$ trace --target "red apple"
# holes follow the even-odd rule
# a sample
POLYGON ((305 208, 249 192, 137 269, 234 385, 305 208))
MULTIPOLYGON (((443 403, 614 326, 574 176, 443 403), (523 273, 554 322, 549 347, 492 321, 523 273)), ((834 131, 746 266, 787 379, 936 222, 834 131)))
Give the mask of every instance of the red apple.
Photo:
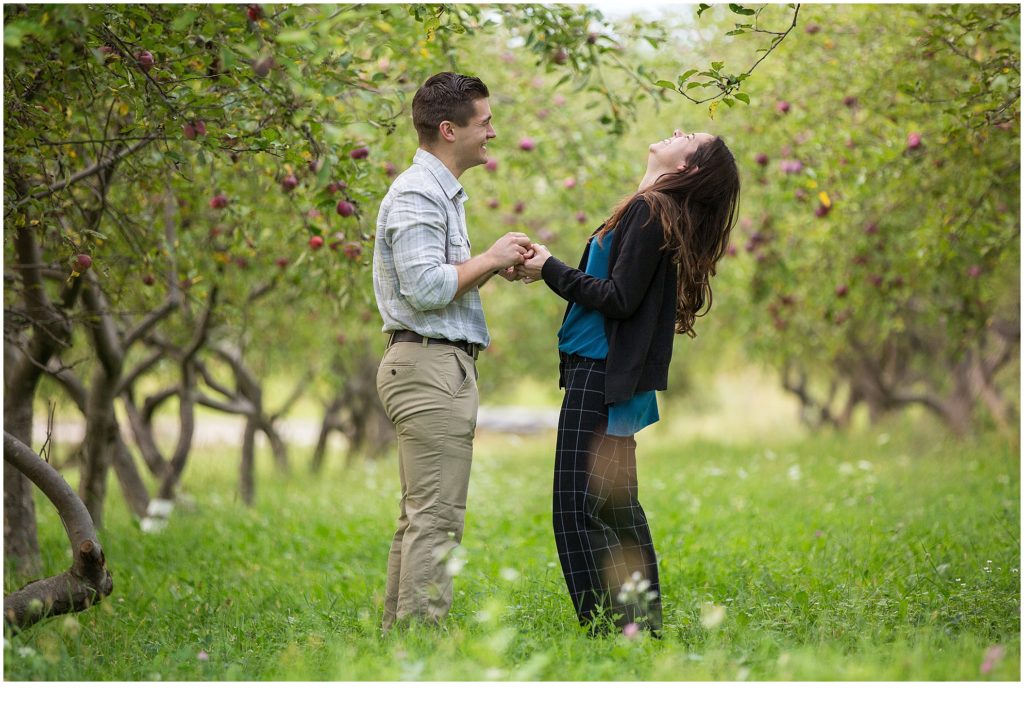
POLYGON ((769 159, 767 155, 763 153, 758 153, 755 157, 756 163, 762 167, 768 165, 769 159))
POLYGON ((590 32, 586 38, 587 43, 592 45, 595 44, 600 36, 597 32, 590 32))
POLYGON ((500 205, 499 199, 492 198, 487 201, 487 206, 492 209, 497 209, 500 205))
POLYGON ((384 168, 386 175, 390 178, 394 178, 397 173, 397 168, 395 164, 389 161, 385 163, 384 168))
POLYGON ((327 187, 327 191, 332 194, 336 193, 341 190, 347 189, 347 183, 340 181, 328 183, 327 187))
POLYGON ((839 284, 835 289, 836 296, 841 297, 845 297, 848 292, 848 286, 845 284, 839 284))
POLYGON ((818 205, 814 212, 816 217, 821 218, 827 216, 831 208, 826 206, 823 203, 818 205))
POLYGON ((293 190, 297 187, 298 183, 297 177, 293 174, 287 174, 281 181, 282 190, 287 193, 293 190))
POLYGON ((156 63, 152 53, 146 50, 141 50, 135 54, 136 61, 143 71, 148 72, 151 67, 156 63))
POLYGON ((578 223, 586 223, 587 217, 584 211, 577 211, 575 217, 578 223))
POLYGON ((150 273, 146 273, 142 278, 143 284, 147 286, 152 286, 155 282, 155 277, 150 273))
POLYGON ((248 4, 246 10, 249 21, 256 22, 263 17, 263 11, 261 5, 257 4, 248 4))
POLYGON ((268 76, 274 65, 274 60, 272 56, 264 56, 253 63, 253 71, 257 76, 262 78, 268 76))
POLYGON ((976 265, 972 265, 968 271, 968 275, 972 278, 976 278, 980 277, 982 271, 981 270, 980 266, 976 265))
POLYGON ((275 260, 275 264, 280 268, 283 269, 287 267, 289 263, 288 258, 284 257, 280 257, 275 260))
POLYGON ((576 187, 577 182, 574 177, 569 177, 564 180, 563 184, 566 189, 572 189, 576 187))
POLYGON ((536 142, 532 138, 528 137, 523 137, 519 142, 519 148, 524 151, 531 151, 536 147, 536 142))
POLYGON ((337 213, 343 217, 347 217, 353 215, 354 211, 354 206, 348 201, 343 200, 338 202, 336 209, 337 213))
POLYGON ((322 237, 318 235, 314 235, 309 239, 308 244, 311 249, 315 251, 322 247, 324 242, 322 237))
POLYGON ((493 172, 497 170, 498 166, 498 161, 493 158, 488 158, 485 164, 485 168, 489 171, 493 172))
POLYGON ((367 158, 369 154, 369 149, 365 146, 360 146, 350 151, 349 156, 355 160, 359 160, 367 158))
POLYGON ((194 125, 192 122, 188 122, 183 125, 183 132, 186 139, 191 140, 195 140, 197 132, 194 125))
POLYGON ((568 54, 564 48, 560 47, 552 54, 552 61, 556 64, 563 65, 567 62, 568 58, 568 54))
POLYGON ((211 208, 216 209, 222 209, 228 207, 228 199, 224 194, 219 194, 210 199, 209 204, 211 208))
POLYGON ((348 242, 344 244, 343 251, 344 256, 350 260, 354 261, 359 260, 362 254, 363 250, 362 244, 359 242, 348 242))
POLYGON ((92 264, 92 260, 90 256, 86 254, 79 254, 72 259, 71 264, 72 269, 77 273, 81 273, 90 268, 92 264))
POLYGON ((918 149, 921 145, 922 141, 921 136, 918 132, 911 132, 907 138, 907 150, 914 150, 918 149))
POLYGON ((791 104, 784 100, 776 102, 776 108, 779 113, 785 114, 789 112, 791 108, 791 104))
POLYGON ((525 203, 521 201, 517 201, 513 207, 514 211, 518 214, 523 212, 525 208, 525 203))

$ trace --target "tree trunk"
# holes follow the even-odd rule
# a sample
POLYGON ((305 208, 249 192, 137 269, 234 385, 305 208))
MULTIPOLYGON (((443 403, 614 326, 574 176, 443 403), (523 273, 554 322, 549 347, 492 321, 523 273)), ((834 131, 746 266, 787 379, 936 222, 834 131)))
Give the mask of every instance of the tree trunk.
MULTIPOLYGON (((66 346, 71 335, 71 324, 67 317, 51 303, 45 289, 42 274, 42 257, 32 227, 19 225, 15 231, 14 245, 21 278, 23 282, 24 311, 33 326, 30 340, 23 346, 13 367, 5 368, 4 429, 26 445, 31 445, 33 422, 34 397, 41 375, 49 360, 62 346, 66 346)), ((29 576, 39 572, 41 566, 31 485, 20 471, 5 461, 4 470, 4 556, 14 561, 18 572, 29 576)), ((67 310, 75 305, 81 286, 79 278, 63 288, 61 307, 67 310)), ((27 184, 16 174, 9 174, 19 197, 28 193, 27 184)))
POLYGON ((71 487, 65 482, 54 468, 40 458, 25 444, 5 430, 4 441, 4 459, 40 488, 57 509, 71 544, 73 559, 71 567, 63 574, 30 583, 18 591, 4 597, 5 624, 24 629, 45 618, 70 612, 84 610, 111 593, 113 586, 112 578, 105 564, 105 558, 88 511, 71 487))
POLYGON ((325 410, 325 412, 312 462, 312 474, 320 474, 323 470, 323 465, 330 433, 336 430, 340 430, 341 426, 338 414, 342 407, 343 401, 341 397, 336 397, 325 410))
POLYGON ((109 451, 113 459, 114 470, 129 508, 138 519, 145 518, 150 499, 148 490, 140 476, 134 459, 128 447, 124 442, 117 427, 115 425, 111 431, 109 451))
POLYGON ((87 323, 92 339, 97 361, 86 407, 85 462, 80 484, 80 494, 97 528, 102 528, 108 472, 111 461, 112 433, 118 431, 114 409, 114 400, 122 374, 124 356, 113 319, 95 273, 90 271, 86 274, 88 282, 83 293, 83 300, 89 313, 87 323))
POLYGON ((240 491, 243 502, 247 505, 252 505, 254 498, 254 449, 256 429, 255 422, 251 419, 247 419, 244 432, 240 468, 240 491))

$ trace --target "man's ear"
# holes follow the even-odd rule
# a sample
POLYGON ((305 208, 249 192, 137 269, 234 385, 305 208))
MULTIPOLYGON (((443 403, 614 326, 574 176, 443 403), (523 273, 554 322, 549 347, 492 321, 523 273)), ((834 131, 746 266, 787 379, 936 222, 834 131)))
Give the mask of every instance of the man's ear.
POLYGON ((450 143, 455 141, 454 126, 452 122, 445 120, 440 123, 438 128, 441 135, 444 140, 450 143))

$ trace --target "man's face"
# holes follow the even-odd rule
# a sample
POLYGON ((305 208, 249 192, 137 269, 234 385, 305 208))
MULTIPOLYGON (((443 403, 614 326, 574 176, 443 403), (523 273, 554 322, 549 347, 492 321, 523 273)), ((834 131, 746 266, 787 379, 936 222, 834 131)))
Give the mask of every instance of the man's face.
POLYGON ((464 170, 487 162, 487 142, 497 136, 491 125, 492 117, 487 98, 480 98, 473 102, 474 112, 465 126, 453 125, 452 127, 455 138, 454 144, 457 160, 464 170))

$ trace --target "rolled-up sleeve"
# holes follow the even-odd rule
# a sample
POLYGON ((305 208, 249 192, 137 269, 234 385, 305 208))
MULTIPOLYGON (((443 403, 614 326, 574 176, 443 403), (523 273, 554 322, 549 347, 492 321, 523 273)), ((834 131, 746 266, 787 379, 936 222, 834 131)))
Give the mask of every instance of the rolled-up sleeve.
POLYGON ((400 293, 415 310, 424 311, 439 309, 451 303, 458 288, 458 273, 454 265, 446 263, 447 224, 444 205, 420 191, 405 191, 396 194, 387 218, 386 235, 392 246, 400 293))

